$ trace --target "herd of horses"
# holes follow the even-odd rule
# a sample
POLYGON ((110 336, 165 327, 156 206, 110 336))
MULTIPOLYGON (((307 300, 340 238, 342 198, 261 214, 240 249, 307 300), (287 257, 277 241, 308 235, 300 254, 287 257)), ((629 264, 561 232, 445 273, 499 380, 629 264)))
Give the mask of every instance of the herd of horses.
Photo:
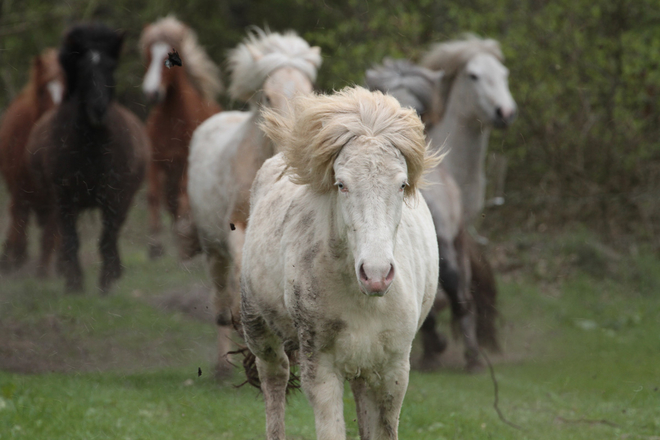
POLYGON ((138 43, 147 67, 141 88, 152 109, 145 124, 114 100, 115 73, 125 35, 100 24, 79 24, 66 31, 59 52, 49 48, 33 60, 29 84, 6 110, 0 124, 0 169, 9 189, 11 221, 0 259, 0 270, 17 270, 27 259, 27 224, 33 211, 42 230, 38 275, 47 277, 55 249, 57 272, 64 277, 68 292, 84 289, 76 224, 81 210, 99 209, 102 217, 100 291, 107 292, 122 270, 116 241, 136 193, 146 174, 149 215, 148 253, 152 259, 162 255, 161 203, 171 216, 180 259, 203 253, 207 263, 218 330, 218 376, 227 376, 232 368, 228 358, 236 328, 252 355, 266 403, 267 439, 284 439, 284 408, 290 362, 299 363, 303 388, 314 408, 318 439, 345 439, 342 392, 344 380, 349 380, 356 400, 360 433, 362 439, 397 438, 398 416, 407 386, 412 340, 421 329, 423 352, 421 366, 432 369, 448 343, 437 329, 436 314, 449 304, 454 328, 464 341, 467 371, 480 369, 480 346, 498 350, 495 279, 479 245, 469 231, 484 207, 486 150, 491 129, 507 127, 518 112, 508 87, 508 74, 498 42, 471 37, 433 45, 418 66, 406 60, 387 59, 365 73, 365 87, 351 87, 331 95, 314 94, 314 84, 322 61, 321 52, 293 32, 277 33, 254 28, 228 56, 230 98, 248 103, 247 111, 224 111, 214 99, 223 89, 217 65, 208 57, 190 28, 171 16, 146 26, 138 43), (181 56, 181 68, 168 62, 174 49, 181 56))

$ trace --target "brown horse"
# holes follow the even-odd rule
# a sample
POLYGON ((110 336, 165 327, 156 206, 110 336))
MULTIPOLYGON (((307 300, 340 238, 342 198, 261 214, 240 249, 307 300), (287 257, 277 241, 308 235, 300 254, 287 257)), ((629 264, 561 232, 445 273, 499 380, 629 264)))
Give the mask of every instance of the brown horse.
POLYGON ((76 25, 66 33, 59 57, 66 79, 66 91, 61 105, 47 113, 38 121, 31 133, 27 147, 37 192, 51 202, 49 207, 61 234, 60 263, 68 291, 80 291, 83 286, 82 272, 78 258, 79 239, 76 229, 77 218, 82 210, 97 208, 101 211, 103 229, 99 243, 103 262, 99 282, 101 291, 106 293, 112 281, 120 277, 121 266, 117 243, 120 229, 127 216, 134 195, 143 179, 149 152, 149 142, 143 126, 136 116, 112 101, 115 88, 114 71, 117 65, 124 36, 100 24, 76 25))
POLYGON ((174 221, 176 235, 179 241, 179 253, 181 258, 189 258, 201 251, 197 233, 191 218, 187 192, 187 167, 190 139, 197 126, 222 109, 213 99, 222 89, 218 68, 198 44, 195 33, 188 27, 173 17, 169 16, 147 26, 140 37, 140 48, 148 66, 142 87, 147 99, 154 105, 147 121, 147 129, 152 145, 152 159, 148 168, 148 200, 150 215, 150 236, 149 253, 152 258, 160 256, 163 252, 161 238, 160 203, 164 196, 167 209, 174 221), (164 62, 173 48, 182 56, 183 68, 165 68, 164 62))
POLYGON ((54 224, 48 221, 47 210, 44 210, 45 203, 35 191, 34 183, 31 179, 25 153, 25 149, 29 135, 36 121, 48 110, 61 101, 64 85, 64 80, 55 49, 49 48, 33 59, 28 84, 12 102, 7 109, 0 125, 0 170, 6 182, 10 196, 10 213, 11 219, 2 255, 0 257, 0 270, 11 270, 20 267, 27 258, 27 229, 30 212, 35 212, 39 224, 43 229, 38 275, 44 276, 47 272, 56 237, 54 224))

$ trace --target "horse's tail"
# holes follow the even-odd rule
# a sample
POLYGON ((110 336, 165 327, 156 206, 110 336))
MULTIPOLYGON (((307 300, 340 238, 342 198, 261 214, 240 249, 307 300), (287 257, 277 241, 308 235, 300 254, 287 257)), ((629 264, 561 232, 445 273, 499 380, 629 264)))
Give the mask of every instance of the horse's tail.
MULTIPOLYGON (((245 374, 247 380, 235 386, 238 388, 248 384, 260 390, 261 392, 261 384, 256 364, 256 356, 250 351, 248 347, 241 347, 236 350, 228 353, 231 355, 239 355, 243 357, 242 364, 245 374)), ((294 366, 297 365, 295 357, 297 352, 287 352, 291 368, 286 390, 287 397, 291 391, 300 390, 300 378, 294 370, 294 366)))
POLYGON ((466 241, 471 270, 471 291, 476 311, 476 319, 477 325, 476 332, 479 345, 496 352, 500 352, 496 322, 498 315, 496 303, 497 295, 497 286, 491 265, 487 260, 479 245, 468 233, 468 237, 466 241))

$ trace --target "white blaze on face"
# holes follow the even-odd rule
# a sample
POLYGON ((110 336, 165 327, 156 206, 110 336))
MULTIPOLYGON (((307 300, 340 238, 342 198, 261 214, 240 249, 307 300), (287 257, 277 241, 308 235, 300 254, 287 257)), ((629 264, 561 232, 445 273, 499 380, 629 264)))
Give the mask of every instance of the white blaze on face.
POLYGON ((53 80, 47 83, 46 87, 49 93, 54 104, 57 105, 61 102, 63 93, 63 84, 58 80, 53 80))
POLYGON ((170 49, 166 43, 159 42, 152 45, 150 50, 151 54, 151 62, 143 81, 142 89, 145 95, 150 95, 158 92, 160 88, 162 71, 164 64, 164 59, 170 49))
POLYGON ((372 139, 361 137, 346 144, 335 161, 334 167, 340 212, 346 227, 349 245, 355 261, 355 271, 361 290, 366 294, 372 296, 381 296, 386 293, 395 276, 394 247, 396 240, 396 233, 401 217, 403 205, 404 189, 407 182, 407 169, 405 160, 401 154, 372 139))

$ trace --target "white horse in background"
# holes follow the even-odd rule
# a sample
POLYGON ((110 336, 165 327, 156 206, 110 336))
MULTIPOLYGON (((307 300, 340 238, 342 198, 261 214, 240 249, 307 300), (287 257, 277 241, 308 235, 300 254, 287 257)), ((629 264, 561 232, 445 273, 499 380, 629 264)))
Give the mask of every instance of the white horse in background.
POLYGON ((509 70, 502 64, 504 59, 498 42, 494 40, 470 37, 466 39, 436 44, 424 57, 421 64, 429 69, 443 72, 440 86, 439 99, 435 100, 434 117, 438 122, 430 129, 428 135, 433 145, 444 146, 447 152, 445 163, 447 169, 452 175, 461 189, 463 207, 467 224, 471 226, 483 209, 486 181, 484 168, 489 136, 492 128, 505 128, 515 119, 517 108, 509 90, 508 81, 509 70))
POLYGON ((269 108, 285 112, 289 100, 295 95, 311 93, 321 61, 320 48, 311 46, 292 31, 283 34, 267 32, 256 29, 228 55, 231 74, 230 96, 234 99, 249 102, 250 111, 245 112, 229 111, 213 116, 198 127, 193 136, 190 147, 188 192, 193 215, 212 281, 216 321, 218 325, 218 375, 227 375, 232 369, 225 356, 230 348, 230 337, 232 330, 232 318, 238 318, 239 298, 238 277, 242 246, 249 210, 250 187, 255 176, 262 164, 276 152, 275 146, 262 132, 259 125, 262 120, 261 108, 269 108))
MULTIPOLYGON (((425 369, 436 368, 438 361, 438 355, 445 350, 447 343, 445 338, 436 331, 436 313, 448 303, 451 307, 453 321, 464 341, 465 349, 466 369, 471 372, 480 368, 479 353, 479 343, 498 351, 497 334, 495 326, 497 311, 495 307, 496 285, 488 264, 466 232, 461 199, 461 191, 443 162, 430 170, 427 177, 430 184, 421 190, 433 216, 440 256, 440 286, 433 311, 428 315, 421 329, 423 351, 421 365, 425 369)), ((395 97, 402 105, 414 108, 428 127, 433 122, 432 111, 443 76, 443 71, 432 71, 403 59, 394 60, 386 58, 383 63, 368 70, 365 75, 365 82, 370 89, 383 91, 395 97)), ((440 151, 443 146, 433 144, 434 151, 440 151)))
POLYGON ((282 115, 269 110, 265 116, 264 130, 283 152, 264 163, 253 184, 250 221, 246 233, 241 279, 241 314, 245 339, 255 358, 265 400, 267 439, 284 439, 285 392, 289 375, 289 353, 298 349, 302 386, 314 410, 317 439, 338 440, 346 438, 343 409, 344 380, 350 380, 356 404, 361 439, 396 439, 400 411, 407 387, 412 340, 434 301, 438 277, 438 253, 431 215, 418 189, 424 172, 438 160, 427 153, 423 125, 413 110, 402 108, 394 98, 357 87, 329 96, 301 96, 293 100, 292 113, 282 115))

